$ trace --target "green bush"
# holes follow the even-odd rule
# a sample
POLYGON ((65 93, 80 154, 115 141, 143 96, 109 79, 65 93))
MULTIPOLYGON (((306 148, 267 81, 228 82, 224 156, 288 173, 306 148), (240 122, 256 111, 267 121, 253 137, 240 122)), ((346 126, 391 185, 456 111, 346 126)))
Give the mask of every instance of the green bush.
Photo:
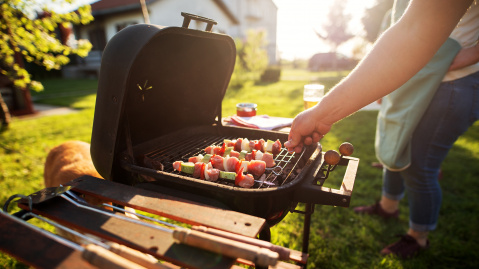
POLYGON ((273 82, 277 82, 280 80, 281 74, 281 68, 279 67, 268 67, 263 73, 260 78, 261 83, 262 82, 266 82, 270 83, 273 82))
POLYGON ((245 40, 236 39, 235 42, 237 54, 236 57, 235 68, 230 81, 230 87, 237 89, 243 87, 247 81, 258 81, 261 75, 267 67, 268 63, 268 57, 266 49, 265 33, 262 31, 257 31, 249 30, 245 40))

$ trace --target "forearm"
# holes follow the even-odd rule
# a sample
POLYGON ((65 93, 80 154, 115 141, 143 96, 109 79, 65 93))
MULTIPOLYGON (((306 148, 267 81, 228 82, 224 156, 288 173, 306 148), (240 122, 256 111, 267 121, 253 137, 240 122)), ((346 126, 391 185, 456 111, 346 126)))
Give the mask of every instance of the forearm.
POLYGON ((458 22, 472 2, 472 0, 413 0, 401 19, 378 40, 371 51, 349 75, 329 92, 316 106, 297 115, 293 121, 288 140, 284 145, 288 150, 301 151, 303 143, 307 145, 313 142, 318 142, 323 135, 327 134, 334 123, 344 118, 365 106, 394 91, 416 74, 433 56, 446 40, 458 22))
POLYGON ((317 110, 322 121, 331 124, 353 113, 363 107, 400 87, 415 74, 426 64, 445 41, 472 1, 463 1, 459 8, 454 1, 442 1, 438 3, 423 0, 413 2, 402 19, 385 33, 376 43, 371 51, 351 74, 326 95, 317 110), (444 18, 440 21, 436 18, 444 18))

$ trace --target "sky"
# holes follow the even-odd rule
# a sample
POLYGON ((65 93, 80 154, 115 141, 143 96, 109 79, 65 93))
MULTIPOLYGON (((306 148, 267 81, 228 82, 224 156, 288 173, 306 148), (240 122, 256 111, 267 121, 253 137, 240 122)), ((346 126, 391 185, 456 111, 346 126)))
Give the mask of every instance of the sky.
MULTIPOLYGON (((299 58, 306 59, 318 52, 327 52, 331 49, 319 39, 315 34, 314 29, 319 30, 327 21, 327 15, 334 0, 272 0, 278 8, 277 39, 277 44, 281 58, 290 60, 299 58)), ((373 4, 375 0, 342 0, 348 2, 346 12, 352 15, 351 32, 356 35, 360 35, 363 30, 360 20, 365 9, 373 4)), ((344 46, 338 49, 346 55, 350 53, 351 47, 344 46)))

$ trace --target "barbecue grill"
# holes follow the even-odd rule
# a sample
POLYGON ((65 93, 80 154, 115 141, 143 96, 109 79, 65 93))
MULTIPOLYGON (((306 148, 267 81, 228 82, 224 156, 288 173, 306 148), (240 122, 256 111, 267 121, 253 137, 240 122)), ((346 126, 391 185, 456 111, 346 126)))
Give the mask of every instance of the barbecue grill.
MULTIPOLYGON (((150 268, 180 268, 234 268, 234 263, 282 268, 299 268, 289 262, 306 265, 310 218, 316 204, 349 207, 359 160, 349 156, 352 152, 351 144, 339 153, 331 151, 324 153, 319 143, 305 147, 301 153, 291 153, 284 149, 275 154, 275 166, 267 169, 263 176, 255 178, 255 184, 250 188, 241 188, 225 178, 212 183, 175 170, 172 165, 174 161, 187 161, 189 157, 204 154, 207 146, 220 145, 226 140, 241 138, 252 140, 261 139, 285 142, 289 136, 281 132, 222 125, 221 104, 234 66, 236 53, 233 40, 227 35, 210 32, 215 21, 202 17, 184 13, 183 27, 163 27, 144 24, 127 27, 111 39, 103 53, 91 143, 91 154, 96 169, 106 180, 86 176, 78 178, 61 187, 47 188, 27 196, 17 194, 9 198, 0 212, 0 228, 5 232, 0 235, 0 249, 37 267, 72 267, 91 268, 90 264, 111 268, 110 262, 126 267, 127 263, 146 264, 150 268), (270 227, 281 221, 290 212, 304 213, 303 253, 274 245, 255 238, 270 241, 270 227), (121 207, 128 207, 192 226, 171 228, 160 227, 86 204, 78 194, 90 196, 113 204, 116 212, 125 212, 121 207), (62 229, 77 229, 116 244, 97 247, 105 244, 98 242, 82 246, 34 227, 19 219, 27 220, 31 217, 38 218, 62 229), (347 167, 339 190, 323 187, 324 182, 338 165, 347 167), (10 201, 19 197, 18 206, 23 209, 12 216, 7 214, 10 201), (206 23, 206 30, 188 29, 190 20, 198 20, 206 23), (298 203, 306 203, 303 211, 296 209, 298 203), (30 239, 18 240, 17 236, 30 239), (159 264, 157 258, 166 262, 159 264)), ((162 221, 162 225, 171 227, 172 223, 162 221)), ((152 221, 159 220, 142 215, 152 221)))
POLYGON ((349 166, 340 190, 325 188, 322 184, 333 166, 323 164, 321 144, 310 145, 299 154, 290 153, 284 149, 275 157, 276 167, 267 170, 265 183, 258 182, 251 188, 241 188, 225 180, 211 182, 195 178, 173 170, 172 163, 179 160, 186 161, 190 157, 205 153, 204 149, 210 145, 221 145, 224 139, 244 138, 287 141, 286 133, 222 125, 221 104, 234 68, 236 53, 234 41, 227 35, 211 32, 215 21, 183 12, 184 20, 183 27, 162 27, 154 25, 141 24, 128 27, 116 34, 108 43, 103 53, 91 141, 91 154, 95 167, 105 179, 142 188, 181 196, 266 219, 268 225, 273 226, 283 219, 290 211, 294 211, 298 203, 308 203, 306 214, 310 214, 314 204, 332 205, 345 207, 349 206, 358 160, 354 158, 343 156, 339 165, 349 166), (206 30, 188 29, 190 20, 198 20, 206 23, 206 30))

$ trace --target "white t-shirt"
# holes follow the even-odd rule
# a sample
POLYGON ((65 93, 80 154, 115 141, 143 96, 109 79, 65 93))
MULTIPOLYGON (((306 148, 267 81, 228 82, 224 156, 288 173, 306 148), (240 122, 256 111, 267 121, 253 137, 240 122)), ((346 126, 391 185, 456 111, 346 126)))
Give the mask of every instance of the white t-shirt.
MULTIPOLYGON (((457 26, 451 34, 450 37, 458 41, 462 48, 472 47, 477 44, 479 37, 479 5, 478 1, 474 1, 471 6, 461 19, 457 26)), ((474 64, 463 68, 458 70, 450 71, 444 77, 443 81, 449 81, 458 79, 479 71, 479 62, 474 64)))

